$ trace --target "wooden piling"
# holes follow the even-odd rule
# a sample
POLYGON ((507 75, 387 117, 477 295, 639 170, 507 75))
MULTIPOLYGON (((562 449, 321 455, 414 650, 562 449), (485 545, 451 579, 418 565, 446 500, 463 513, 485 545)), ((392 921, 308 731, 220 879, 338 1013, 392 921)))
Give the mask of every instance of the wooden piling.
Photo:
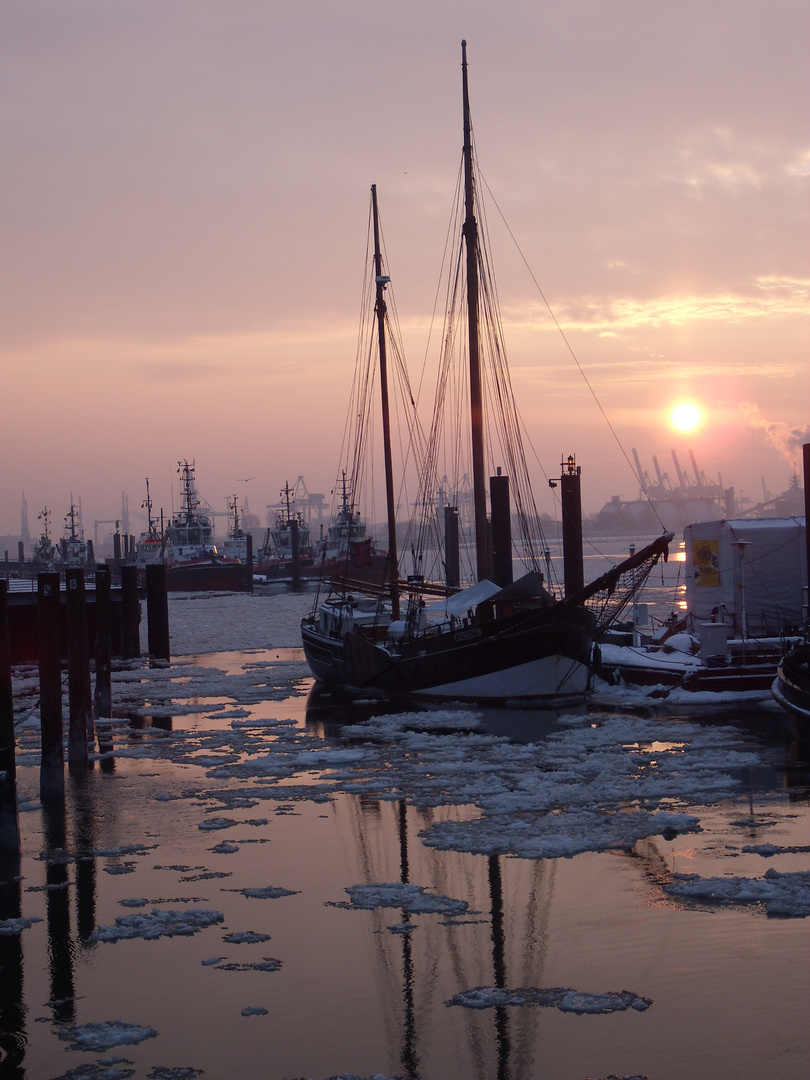
POLYGON ((88 768, 88 733, 92 718, 89 706, 92 699, 89 668, 89 651, 87 631, 84 568, 70 568, 65 571, 66 591, 68 654, 68 691, 69 713, 68 744, 68 767, 79 772, 88 768))
POLYGON ((300 560, 299 527, 297 520, 294 518, 290 520, 291 544, 292 566, 292 589, 297 592, 301 590, 300 560))
POLYGON ((38 578, 38 627, 41 736, 40 797, 44 803, 64 800, 64 763, 62 685, 60 632, 60 577, 58 573, 39 573, 38 578))
POLYGON ((155 564, 146 567, 147 616, 148 622, 148 652, 151 659, 170 660, 170 652, 167 577, 167 570, 165 564, 155 564))
POLYGON ((460 584, 459 516, 458 508, 454 506, 444 506, 445 545, 445 574, 447 587, 458 588, 460 584))
POLYGON ((140 656, 140 604, 138 594, 137 567, 129 565, 125 565, 120 568, 121 580, 123 636, 123 649, 122 654, 125 659, 132 659, 140 656))
POLYGON ((560 485, 562 517, 562 527, 565 597, 570 596, 582 589, 584 584, 583 544, 581 496, 581 468, 575 464, 574 456, 570 455, 567 460, 562 462, 560 485))
POLYGON ((8 579, 0 579, 0 852, 7 853, 19 852, 20 842, 16 787, 15 735, 14 725, 8 602, 8 579))
POLYGON ((493 581, 504 588, 513 582, 511 519, 509 477, 500 473, 490 478, 490 491, 493 544, 493 581))
POLYGON ((253 592, 253 540, 252 533, 248 530, 246 538, 246 583, 247 591, 253 592))
POLYGON ((94 716, 110 717, 112 708, 111 687, 112 620, 111 615, 111 575, 109 565, 97 566, 95 578, 95 629, 96 633, 95 648, 95 667, 96 671, 94 701, 94 716))

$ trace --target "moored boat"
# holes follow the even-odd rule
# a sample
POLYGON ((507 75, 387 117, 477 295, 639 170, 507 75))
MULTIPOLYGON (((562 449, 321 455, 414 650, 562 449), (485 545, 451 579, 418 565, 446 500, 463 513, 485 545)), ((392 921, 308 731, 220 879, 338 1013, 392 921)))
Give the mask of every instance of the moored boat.
POLYGON ((300 510, 295 507, 295 491, 286 482, 281 494, 281 503, 276 506, 276 519, 274 525, 267 530, 264 542, 256 560, 256 574, 271 579, 296 579, 302 576, 312 576, 317 572, 315 552, 310 541, 311 531, 300 510))
POLYGON ((55 565, 59 560, 60 556, 57 548, 50 536, 50 522, 51 512, 45 506, 38 516, 43 523, 42 533, 33 546, 32 555, 32 563, 39 567, 47 567, 55 565))
POLYGON ((700 693, 703 702, 722 706, 732 699, 745 703, 769 703, 777 665, 788 649, 801 640, 802 614, 802 585, 805 575, 806 524, 802 517, 780 519, 737 519, 694 523, 684 529, 685 565, 685 609, 657 627, 636 627, 633 642, 603 642, 597 673, 603 681, 598 687, 600 700, 607 701, 629 691, 640 700, 687 704, 700 693))
POLYGON ((804 721, 810 721, 810 644, 806 641, 797 644, 783 656, 777 668, 776 676, 772 683, 771 689, 774 699, 795 718, 804 721))
POLYGON ((67 568, 78 568, 92 565, 94 561, 91 547, 85 539, 80 519, 80 513, 75 504, 71 495, 70 508, 64 519, 64 534, 60 542, 61 564, 67 568))
POLYGON ((213 529, 211 518, 200 510, 200 502, 195 483, 195 463, 184 460, 177 464, 181 479, 181 509, 172 518, 165 531, 164 542, 164 560, 167 566, 167 586, 170 591, 203 590, 242 590, 248 587, 245 567, 238 558, 227 557, 219 553, 212 539, 213 529))
POLYGON ((141 507, 147 511, 147 530, 143 532, 135 543, 135 565, 140 570, 144 570, 146 566, 160 563, 164 561, 165 542, 162 528, 158 528, 157 522, 152 516, 153 505, 150 493, 149 478, 146 478, 146 497, 141 507))

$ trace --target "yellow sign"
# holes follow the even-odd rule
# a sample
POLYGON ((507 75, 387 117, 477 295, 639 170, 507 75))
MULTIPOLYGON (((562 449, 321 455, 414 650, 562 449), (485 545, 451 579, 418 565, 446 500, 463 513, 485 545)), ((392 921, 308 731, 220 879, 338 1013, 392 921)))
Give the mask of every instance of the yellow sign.
POLYGON ((696 584, 703 586, 716 587, 720 586, 719 571, 718 540, 698 540, 693 543, 692 559, 696 584))

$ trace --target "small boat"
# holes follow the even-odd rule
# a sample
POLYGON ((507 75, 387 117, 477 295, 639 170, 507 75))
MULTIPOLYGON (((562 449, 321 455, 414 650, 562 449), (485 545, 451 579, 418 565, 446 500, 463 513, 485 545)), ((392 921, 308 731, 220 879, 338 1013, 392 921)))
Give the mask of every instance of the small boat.
POLYGON ((692 523, 684 529, 685 609, 656 628, 634 628, 634 641, 602 643, 598 674, 606 683, 597 687, 600 700, 607 702, 628 690, 640 698, 688 705, 696 694, 707 695, 700 702, 722 706, 732 698, 739 703, 771 703, 776 667, 787 651, 802 640, 802 587, 805 574, 806 527, 804 518, 727 519, 692 523))
POLYGON ((771 688, 774 699, 797 720, 810 721, 810 643, 805 641, 796 645, 785 654, 778 665, 776 677, 773 681, 771 688))
POLYGON ((420 432, 413 393, 405 386, 404 410, 413 420, 407 455, 419 463, 419 491, 415 505, 425 513, 414 526, 410 548, 411 571, 402 579, 398 545, 389 379, 407 380, 386 297, 391 279, 384 266, 376 187, 372 185, 367 299, 374 317, 364 313, 357 355, 363 370, 356 373, 350 415, 359 424, 356 434, 346 440, 350 468, 344 472, 344 499, 335 523, 355 552, 345 557, 345 573, 332 575, 329 593, 302 622, 303 649, 314 675, 322 682, 364 694, 489 702, 527 702, 556 708, 579 704, 588 697, 593 644, 603 627, 622 609, 618 599, 638 587, 660 557, 666 557, 671 534, 665 534, 590 586, 572 586, 561 599, 548 591, 542 570, 543 543, 530 485, 495 303, 497 291, 489 274, 491 260, 476 215, 478 184, 475 177, 467 76, 466 43, 462 43, 464 144, 456 282, 464 280, 463 299, 453 297, 466 319, 468 347, 463 368, 469 375, 467 409, 472 464, 474 581, 463 590, 457 580, 460 549, 457 538, 458 506, 446 506, 444 536, 437 537, 435 492, 439 491, 438 462, 445 431, 463 412, 451 408, 445 391, 460 384, 443 363, 457 358, 455 324, 445 325, 445 345, 431 431, 427 438, 420 432), (351 574, 350 564, 373 564, 371 539, 359 532, 360 520, 354 502, 346 497, 366 465, 363 427, 373 427, 369 405, 374 380, 368 360, 377 351, 388 538, 378 581, 351 574), (499 413, 493 426, 502 438, 490 444, 490 460, 505 460, 512 475, 486 476, 485 399, 499 413), (526 573, 513 582, 509 482, 513 482, 526 573), (444 567, 444 581, 425 574, 428 559, 444 567), (493 343, 488 368, 484 371, 485 345, 493 343), (388 363, 389 338, 392 343, 392 372, 388 363))
POLYGON ((167 587, 170 591, 203 590, 245 590, 248 586, 246 571, 240 560, 221 555, 212 540, 213 526, 210 518, 200 510, 200 501, 195 484, 195 463, 185 460, 178 463, 178 472, 181 476, 181 509, 172 518, 165 531, 163 559, 167 566, 167 587))

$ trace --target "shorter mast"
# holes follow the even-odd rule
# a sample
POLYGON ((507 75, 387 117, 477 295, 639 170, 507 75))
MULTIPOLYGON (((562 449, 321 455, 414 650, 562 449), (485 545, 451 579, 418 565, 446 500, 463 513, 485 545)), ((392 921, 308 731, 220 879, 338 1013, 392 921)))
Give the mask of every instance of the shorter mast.
POLYGON ((384 295, 385 287, 391 278, 383 274, 378 215, 376 184, 371 186, 373 218, 375 279, 376 289, 376 313, 378 332, 380 379, 382 410, 386 498, 388 529, 388 566, 390 577, 390 591, 393 620, 399 619, 398 558, 397 554, 396 513, 393 474, 385 327, 386 306, 384 295))

